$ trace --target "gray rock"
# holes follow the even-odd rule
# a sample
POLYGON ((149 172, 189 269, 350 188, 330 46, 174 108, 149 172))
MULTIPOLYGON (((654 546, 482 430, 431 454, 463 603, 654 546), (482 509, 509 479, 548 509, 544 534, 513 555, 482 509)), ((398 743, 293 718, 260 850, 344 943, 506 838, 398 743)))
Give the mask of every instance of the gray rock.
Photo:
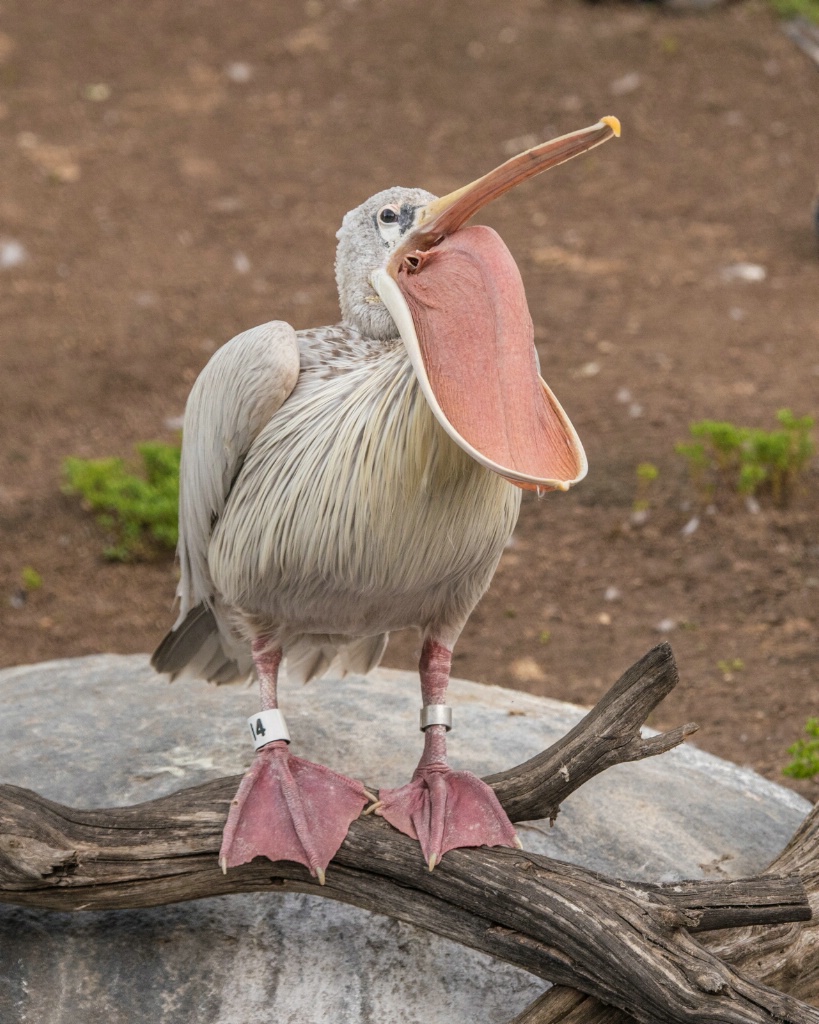
MULTIPOLYGON (((309 896, 263 894, 223 897, 152 910, 68 915, 0 907, 0 1022, 111 1024, 253 1024, 257 1022, 451 1024, 506 1021, 542 990, 542 983, 519 971, 392 920, 309 896)), ((74 806, 101 807, 147 800, 245 768, 253 757, 244 720, 256 710, 255 687, 212 687, 185 679, 171 684, 153 674, 144 657, 101 656, 17 668, 0 673, 0 780, 32 788, 52 799, 74 806)), ((672 880, 716 872, 733 877, 761 870, 780 850, 811 806, 793 793, 687 745, 662 757, 610 769, 567 800, 555 827, 535 822, 519 827, 525 847, 598 870, 644 880, 672 880)), ((420 751, 417 677, 381 669, 366 679, 321 680, 299 688, 281 687, 296 751, 366 781, 395 786, 409 777, 420 751)), ((456 727, 450 745, 453 764, 486 775, 528 758, 574 726, 583 709, 499 688, 454 680, 451 691, 456 727)))

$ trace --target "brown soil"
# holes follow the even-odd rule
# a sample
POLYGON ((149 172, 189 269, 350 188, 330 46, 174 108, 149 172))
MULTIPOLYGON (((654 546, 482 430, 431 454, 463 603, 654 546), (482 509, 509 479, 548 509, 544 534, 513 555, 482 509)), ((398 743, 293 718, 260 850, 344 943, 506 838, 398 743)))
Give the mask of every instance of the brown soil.
MULTIPOLYGON (((545 375, 567 408, 588 449, 591 475, 573 494, 526 501, 516 539, 456 649, 457 674, 582 703, 592 703, 629 663, 665 635, 679 658, 681 685, 654 717, 657 727, 698 720, 700 746, 780 780, 787 749, 819 706, 817 651, 819 579, 818 476, 815 464, 790 508, 749 513, 741 502, 719 497, 711 515, 702 510, 674 448, 692 421, 707 417, 770 428, 777 408, 819 412, 819 261, 809 211, 819 165, 819 72, 785 37, 770 10, 752 1, 702 14, 669 15, 656 6, 587 6, 575 0, 477 0, 468 4, 375 0, 292 3, 147 0, 137 5, 88 0, 5 0, 0 9, 0 239, 22 243, 27 261, 1 271, 0 450, 0 662, 4 665, 107 651, 150 651, 169 624, 175 572, 171 557, 129 567, 104 562, 100 529, 59 487, 64 456, 128 455, 139 439, 171 439, 192 381, 214 348, 245 327, 278 317, 303 327, 335 321, 334 233, 344 212, 388 184, 418 184, 440 194, 476 176, 519 148, 614 113, 622 119, 624 138, 519 189, 487 213, 519 261, 527 286, 545 375), (660 468, 646 524, 634 525, 635 467, 646 460, 660 468), (23 567, 34 566, 45 581, 20 608, 15 596, 23 567), (763 281, 725 281, 722 269, 744 261, 766 268, 763 281), (699 529, 681 532, 696 513, 699 529)), ((412 666, 417 638, 396 635, 386 664, 412 666)), ((813 798, 817 783, 788 783, 813 798)))

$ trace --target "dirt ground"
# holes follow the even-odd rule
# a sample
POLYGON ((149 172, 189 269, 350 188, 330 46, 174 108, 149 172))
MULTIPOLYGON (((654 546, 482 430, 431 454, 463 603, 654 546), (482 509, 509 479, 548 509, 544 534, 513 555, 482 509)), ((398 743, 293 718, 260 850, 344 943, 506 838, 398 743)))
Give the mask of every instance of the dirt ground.
MULTIPOLYGON (((337 320, 333 236, 345 211, 391 184, 420 185, 440 194, 470 180, 523 147, 614 113, 623 121, 623 138, 518 189, 485 213, 513 251, 525 278, 544 374, 573 419, 589 453, 590 477, 569 495, 526 500, 513 544, 456 649, 456 674, 589 705, 652 644, 669 638, 678 659, 681 685, 652 718, 656 727, 699 721, 699 745, 817 798, 819 784, 783 780, 786 750, 819 707, 819 546, 817 461, 789 509, 751 511, 724 496, 705 511, 674 448, 692 422, 706 417, 769 428, 779 408, 819 413, 819 255, 809 216, 819 168, 819 70, 786 38, 767 7, 751 0, 702 14, 669 14, 656 5, 587 5, 577 0, 481 0, 459 5, 427 0, 188 1, 2 0, 0 10, 0 665, 102 652, 149 652, 169 626, 176 571, 170 556, 140 565, 107 564, 99 554, 106 541, 94 521, 60 490, 60 464, 66 456, 128 455, 140 439, 173 439, 189 387, 215 347, 248 326, 279 317, 301 328, 337 320), (633 523, 637 465, 646 460, 660 468, 645 524, 633 523), (41 573, 43 586, 19 600, 20 572, 29 565, 41 573), (739 264, 763 267, 746 281, 725 270, 739 264)), ((415 664, 417 637, 396 635, 385 662, 395 667, 415 664)))

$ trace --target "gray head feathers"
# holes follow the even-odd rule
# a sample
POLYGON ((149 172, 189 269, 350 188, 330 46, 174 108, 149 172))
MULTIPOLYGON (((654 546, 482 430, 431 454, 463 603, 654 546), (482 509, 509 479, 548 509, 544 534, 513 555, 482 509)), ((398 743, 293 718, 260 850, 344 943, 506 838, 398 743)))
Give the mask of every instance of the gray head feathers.
POLYGON ((377 194, 346 214, 337 235, 338 241, 335 269, 343 322, 354 327, 367 337, 382 339, 396 338, 398 333, 391 316, 370 284, 370 275, 376 269, 384 266, 392 250, 413 226, 415 211, 436 197, 421 189, 393 187, 377 194), (393 224, 379 224, 378 213, 387 205, 396 206, 397 218, 393 224))

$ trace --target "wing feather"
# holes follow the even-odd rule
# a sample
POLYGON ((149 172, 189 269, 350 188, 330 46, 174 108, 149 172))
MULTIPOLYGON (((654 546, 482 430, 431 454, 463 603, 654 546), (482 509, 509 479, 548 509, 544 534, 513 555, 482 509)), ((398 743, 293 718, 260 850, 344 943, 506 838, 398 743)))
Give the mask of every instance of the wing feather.
POLYGON ((239 334, 217 351, 197 378, 188 400, 184 418, 180 482, 179 532, 178 554, 182 573, 177 593, 180 602, 178 627, 190 611, 202 602, 212 609, 214 594, 207 563, 207 550, 213 527, 221 516, 234 481, 255 438, 290 395, 299 377, 299 352, 296 331, 286 322, 272 321, 239 334))

